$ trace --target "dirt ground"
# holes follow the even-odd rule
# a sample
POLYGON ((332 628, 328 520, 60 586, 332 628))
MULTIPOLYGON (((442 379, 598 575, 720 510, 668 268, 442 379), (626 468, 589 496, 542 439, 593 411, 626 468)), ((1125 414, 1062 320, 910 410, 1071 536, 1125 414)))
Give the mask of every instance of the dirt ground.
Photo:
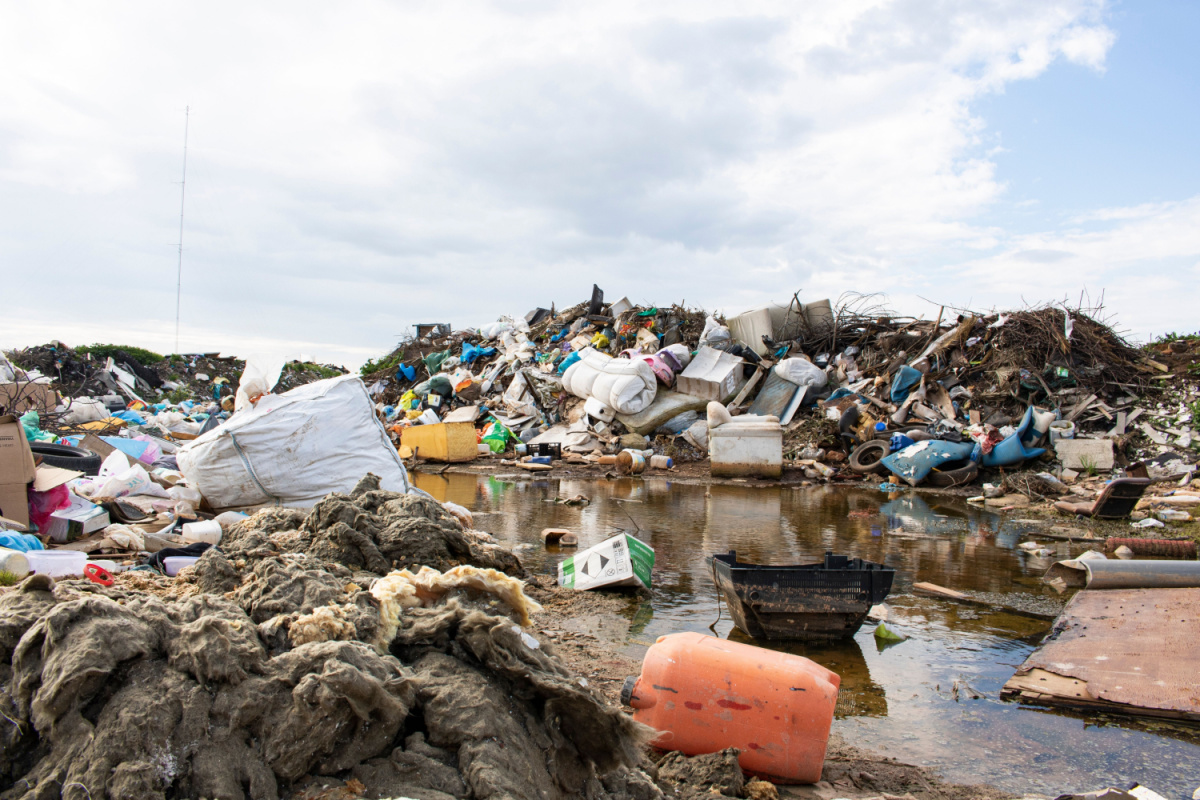
MULTIPOLYGON (((536 635, 551 644, 557 654, 577 673, 584 676, 614 704, 618 704, 622 685, 626 677, 641 673, 641 661, 620 651, 621 636, 605 634, 608 629, 620 629, 626 624, 621 614, 635 597, 627 592, 580 592, 561 589, 550 576, 535 576, 527 582, 527 594, 542 604, 544 610, 533 618, 536 635), (584 632, 578 622, 584 619, 598 630, 598 634, 584 632), (602 623, 606 618, 615 623, 610 627, 602 623)), ((836 735, 830 741, 821 782, 808 786, 777 786, 779 797, 818 800, 911 797, 920 800, 1000 800, 1012 794, 988 786, 947 783, 931 770, 898 762, 853 746, 836 735)))

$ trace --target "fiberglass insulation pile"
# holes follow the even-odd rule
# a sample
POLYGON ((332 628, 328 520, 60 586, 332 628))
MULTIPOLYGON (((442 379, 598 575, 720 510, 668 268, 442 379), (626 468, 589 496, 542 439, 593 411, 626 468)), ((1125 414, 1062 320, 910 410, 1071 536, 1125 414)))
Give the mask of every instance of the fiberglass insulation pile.
POLYGON ((331 495, 309 512, 263 511, 231 531, 229 547, 207 551, 188 577, 193 594, 178 600, 75 580, 58 582, 36 575, 0 597, 0 798, 280 798, 300 791, 319 775, 362 783, 365 797, 458 798, 574 798, 651 800, 663 794, 637 766, 648 731, 614 708, 520 625, 537 606, 520 592, 520 562, 482 534, 470 531, 434 501, 381 491, 368 479, 350 495, 331 495))

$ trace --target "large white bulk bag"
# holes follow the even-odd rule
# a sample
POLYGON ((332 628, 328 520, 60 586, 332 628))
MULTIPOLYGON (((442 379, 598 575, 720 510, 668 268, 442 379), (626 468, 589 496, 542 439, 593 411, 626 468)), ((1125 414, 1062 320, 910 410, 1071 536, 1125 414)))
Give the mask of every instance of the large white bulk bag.
POLYGON ((563 376, 563 386, 573 395, 586 399, 591 397, 620 414, 635 414, 643 410, 653 402, 657 391, 657 382, 655 374, 649 364, 639 359, 614 359, 589 347, 580 352, 580 360, 571 366, 563 376))
POLYGON ((215 510, 267 505, 309 507, 331 492, 347 492, 369 472, 381 477, 381 489, 407 493, 410 489, 406 471, 376 414, 362 379, 348 375, 304 385, 281 395, 266 395, 252 408, 234 414, 229 421, 185 445, 177 454, 178 465, 192 487, 197 488, 215 510))

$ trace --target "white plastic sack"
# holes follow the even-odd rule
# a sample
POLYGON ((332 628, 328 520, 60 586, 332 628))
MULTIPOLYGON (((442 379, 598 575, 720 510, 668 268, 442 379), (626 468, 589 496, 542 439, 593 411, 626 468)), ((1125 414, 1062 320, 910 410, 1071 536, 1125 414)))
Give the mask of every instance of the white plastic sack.
POLYGON ((100 421, 109 417, 110 413, 102 402, 93 398, 83 397, 72 400, 66 409, 66 413, 62 416, 62 421, 68 424, 81 424, 94 421, 100 421))
POLYGON ((251 356, 247 358, 235 398, 235 414, 254 407, 251 400, 257 396, 269 394, 278 382, 285 363, 281 359, 256 356, 251 356))
POLYGON ((637 414, 653 402, 657 392, 657 379, 649 364, 642 360, 614 359, 589 347, 579 351, 580 360, 567 369, 562 378, 564 388, 573 395, 585 399, 592 397, 619 414, 637 414))
POLYGON ((819 389, 826 385, 828 378, 824 371, 811 362, 800 358, 789 358, 780 362, 774 367, 776 374, 796 385, 819 389))
POLYGON ((229 421, 185 445, 177 454, 178 463, 190 485, 199 490, 215 510, 267 505, 309 507, 331 492, 348 492, 367 472, 380 476, 382 489, 405 493, 419 491, 410 487, 404 466, 377 418, 365 386, 358 376, 347 375, 306 385, 283 394, 264 396, 255 407, 234 415, 229 421))
POLYGON ((729 344, 732 340, 732 336, 728 328, 720 324, 714 316, 708 316, 705 325, 700 337, 700 343, 715 347, 721 345, 729 344))

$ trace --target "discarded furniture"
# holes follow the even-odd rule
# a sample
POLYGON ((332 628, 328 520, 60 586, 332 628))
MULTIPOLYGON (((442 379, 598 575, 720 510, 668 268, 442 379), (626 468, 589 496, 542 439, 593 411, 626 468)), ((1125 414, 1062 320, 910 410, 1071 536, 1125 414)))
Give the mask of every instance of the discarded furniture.
POLYGON ((742 415, 720 425, 713 425, 710 421, 709 438, 710 471, 713 476, 732 477, 756 476, 761 477, 779 477, 782 472, 782 442, 783 430, 777 417, 742 415))
POLYGON ((895 574, 893 569, 880 564, 827 552, 822 563, 807 565, 767 566, 737 561, 735 550, 714 556, 712 562, 714 581, 725 600, 736 625, 744 632, 755 638, 825 640, 851 637, 858 630, 872 605, 882 602, 890 592, 895 574))
POLYGON ((1126 519, 1135 508, 1151 481, 1145 478, 1120 478, 1110 481, 1095 501, 1085 502, 1075 502, 1060 500, 1054 504, 1054 508, 1065 513, 1104 519, 1126 519))

